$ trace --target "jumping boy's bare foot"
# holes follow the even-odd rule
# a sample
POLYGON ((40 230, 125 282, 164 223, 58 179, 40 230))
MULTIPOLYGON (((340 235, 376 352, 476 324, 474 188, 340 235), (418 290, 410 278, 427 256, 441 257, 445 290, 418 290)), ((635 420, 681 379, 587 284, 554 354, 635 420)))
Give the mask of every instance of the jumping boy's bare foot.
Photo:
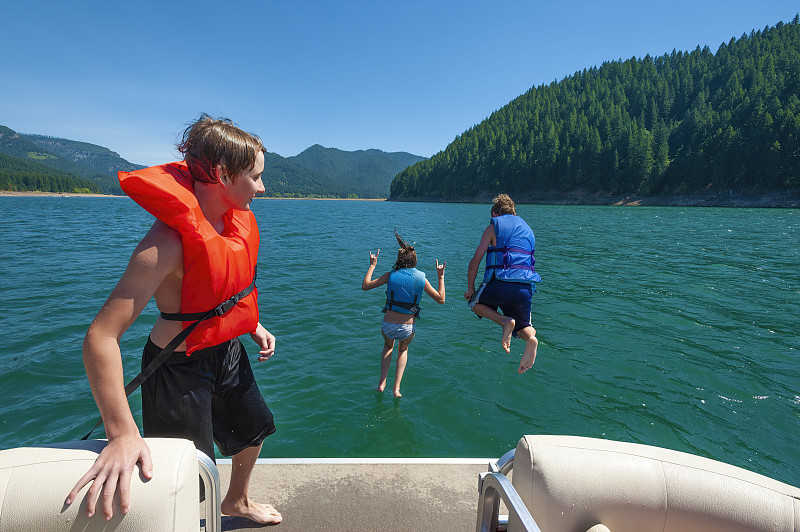
POLYGON ((384 385, 380 385, 375 388, 375 391, 378 392, 383 392, 385 388, 385 383, 384 385))
POLYGON ((394 390, 393 395, 395 398, 399 398, 403 396, 402 395, 399 391, 395 391, 394 390))
POLYGON ((503 331, 501 342, 502 346, 506 353, 510 353, 510 347, 512 334, 514 330, 515 324, 515 320, 509 317, 504 321, 502 325, 503 331))
POLYGON ((522 356, 518 370, 518 374, 522 374, 532 367, 534 364, 537 352, 538 345, 538 341, 535 336, 534 336, 527 340, 525 350, 522 356))
POLYGON ((260 524, 279 524, 282 520, 282 516, 272 505, 257 503, 248 498, 244 503, 239 501, 232 503, 224 500, 221 505, 221 510, 224 515, 243 517, 260 524))

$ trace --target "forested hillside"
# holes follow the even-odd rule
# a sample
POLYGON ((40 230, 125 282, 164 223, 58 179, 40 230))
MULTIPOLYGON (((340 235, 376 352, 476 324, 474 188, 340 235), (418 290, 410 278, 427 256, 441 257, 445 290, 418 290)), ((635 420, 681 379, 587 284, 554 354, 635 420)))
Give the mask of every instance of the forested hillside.
POLYGON ((728 41, 714 53, 707 47, 689 52, 674 51, 663 56, 613 61, 577 73, 558 82, 533 88, 455 139, 444 151, 401 172, 391 184, 391 199, 415 199, 460 200, 486 197, 502 191, 522 201, 574 192, 649 195, 706 192, 798 189, 800 183, 800 26, 797 15, 789 25, 781 23, 728 41))
MULTIPOLYGON (((94 183, 90 190, 110 194, 122 194, 117 178, 117 172, 142 168, 123 159, 116 153, 104 147, 88 143, 41 135, 19 134, 5 126, 0 126, 0 152, 10 156, 0 160, 0 190, 68 192, 75 188, 86 188, 87 184, 94 183), (66 184, 68 179, 77 180, 71 188, 66 184), (30 167, 29 162, 39 163, 30 167)), ((388 153, 375 149, 350 152, 315 145, 296 156, 286 158, 274 153, 266 154, 263 178, 267 196, 280 197, 384 198, 388 197, 391 180, 399 171, 424 158, 403 152, 388 153)))
POLYGON ((346 197, 347 192, 326 176, 298 164, 290 159, 274 153, 266 153, 265 158, 265 167, 262 177, 265 188, 265 196, 270 197, 331 197, 335 198, 346 197))
POLYGON ((64 171, 55 169, 38 161, 21 159, 0 152, 0 190, 15 191, 42 191, 62 193, 101 193, 101 189, 96 183, 64 171))
POLYGON ((89 143, 60 138, 41 135, 26 134, 25 137, 49 152, 74 162, 87 169, 95 178, 99 176, 108 177, 100 184, 105 187, 118 188, 117 171, 131 171, 135 169, 143 168, 143 166, 131 163, 124 159, 120 155, 105 147, 89 143))
POLYGON ((305 150, 296 156, 287 158, 301 165, 324 175, 335 182, 340 188, 364 198, 385 198, 389 195, 391 181, 398 173, 413 164, 424 159, 423 157, 404 152, 387 153, 377 149, 345 151, 334 148, 326 148, 317 144, 305 150))
POLYGON ((0 171, 0 178, 5 185, 0 186, 0 190, 16 190, 20 191, 37 190, 48 192, 70 192, 64 188, 48 189, 45 183, 60 182, 63 188, 64 179, 72 178, 83 184, 76 188, 86 188, 85 183, 92 183, 91 190, 108 194, 122 194, 116 175, 116 170, 129 170, 142 167, 128 162, 106 148, 87 143, 37 135, 22 135, 4 126, 0 126, 0 152, 21 161, 16 162, 4 157, 0 171), (26 175, 22 168, 31 168, 32 174, 25 179, 26 175), (46 188, 37 188, 31 183, 38 183, 46 188), (38 163, 30 167, 24 163, 38 163), (49 173, 53 180, 47 179, 49 173))
POLYGON ((402 170, 424 158, 404 152, 390 153, 375 149, 352 151, 346 151, 333 148, 326 148, 317 144, 292 157, 285 157, 272 153, 266 154, 263 178, 267 196, 278 197, 307 197, 311 196, 341 198, 388 198, 390 184, 393 177, 402 170))

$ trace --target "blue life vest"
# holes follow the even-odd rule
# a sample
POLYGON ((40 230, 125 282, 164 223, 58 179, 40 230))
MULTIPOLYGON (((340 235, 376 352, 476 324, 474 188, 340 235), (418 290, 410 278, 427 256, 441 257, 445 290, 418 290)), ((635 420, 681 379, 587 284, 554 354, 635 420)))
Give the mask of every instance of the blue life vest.
POLYGON ((397 270, 392 270, 387 283, 386 298, 387 296, 386 304, 383 311, 390 310, 401 313, 408 314, 413 314, 418 317, 420 310, 419 305, 425 285, 426 276, 423 272, 415 268, 404 268, 397 270))
POLYGON ((523 219, 515 215, 500 215, 492 218, 496 240, 496 245, 487 248, 484 283, 494 278, 505 281, 535 283, 540 282, 541 278, 534 268, 535 261, 534 257, 535 243, 534 233, 523 219))

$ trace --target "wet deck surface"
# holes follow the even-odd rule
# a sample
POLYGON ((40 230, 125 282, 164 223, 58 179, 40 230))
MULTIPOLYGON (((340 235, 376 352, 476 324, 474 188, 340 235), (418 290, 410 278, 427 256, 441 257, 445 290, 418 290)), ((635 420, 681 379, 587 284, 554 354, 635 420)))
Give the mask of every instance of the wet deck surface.
MULTIPOLYGON (((225 531, 268 529, 277 532, 312 531, 387 531, 396 532, 426 530, 449 531, 468 531, 475 530, 478 498, 478 473, 487 471, 489 459, 481 460, 467 459, 417 462, 401 461, 323 461, 311 463, 304 461, 285 462, 260 460, 255 469, 251 483, 250 494, 254 500, 272 504, 282 513, 283 523, 273 526, 259 526, 246 519, 223 516, 222 526, 225 531)), ((223 497, 229 482, 231 464, 220 461, 219 470, 223 497)))

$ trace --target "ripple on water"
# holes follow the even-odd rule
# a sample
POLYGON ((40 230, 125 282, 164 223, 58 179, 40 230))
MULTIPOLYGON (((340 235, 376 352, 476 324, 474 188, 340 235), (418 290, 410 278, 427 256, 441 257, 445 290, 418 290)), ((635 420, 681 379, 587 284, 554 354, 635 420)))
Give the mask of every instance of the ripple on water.
MULTIPOLYGON (((520 205, 517 211, 533 226, 537 239, 537 268, 544 279, 533 301, 533 320, 541 344, 534 369, 521 377, 515 373, 524 344, 513 339, 511 356, 501 350, 497 325, 473 317, 462 300, 467 265, 489 217, 487 205, 377 202, 261 201, 252 203, 263 235, 259 261, 260 321, 278 337, 278 353, 266 363, 253 363, 258 382, 274 413, 278 431, 265 442, 263 456, 305 457, 368 456, 501 456, 525 433, 573 434, 653 444, 717 458, 800 486, 800 465, 794 444, 800 437, 800 409, 797 320, 800 310, 800 255, 796 210, 617 208, 520 205), (417 248, 420 268, 435 282, 434 260, 447 261, 447 303, 439 306, 426 297, 403 381, 401 400, 391 398, 394 365, 384 394, 374 393, 379 370, 383 289, 360 290, 370 251, 381 249, 376 276, 390 269, 397 251, 394 228, 417 248)), ((0 445, 11 446, 75 438, 88 431, 96 412, 80 360, 83 333, 124 270, 133 248, 153 220, 129 200, 1 199, 5 221, 15 229, 0 233, 0 250, 17 249, 14 260, 0 260, 0 297, 11 311, 0 315, 3 352, 0 363, 0 445), (47 209, 48 217, 29 217, 30 209, 47 209)), ((150 305, 121 341, 126 376, 137 373, 141 346, 157 311, 150 305)), ((137 393, 130 399, 135 418, 140 419, 140 399, 137 393)), ((255 345, 244 340, 252 356, 255 345)))

